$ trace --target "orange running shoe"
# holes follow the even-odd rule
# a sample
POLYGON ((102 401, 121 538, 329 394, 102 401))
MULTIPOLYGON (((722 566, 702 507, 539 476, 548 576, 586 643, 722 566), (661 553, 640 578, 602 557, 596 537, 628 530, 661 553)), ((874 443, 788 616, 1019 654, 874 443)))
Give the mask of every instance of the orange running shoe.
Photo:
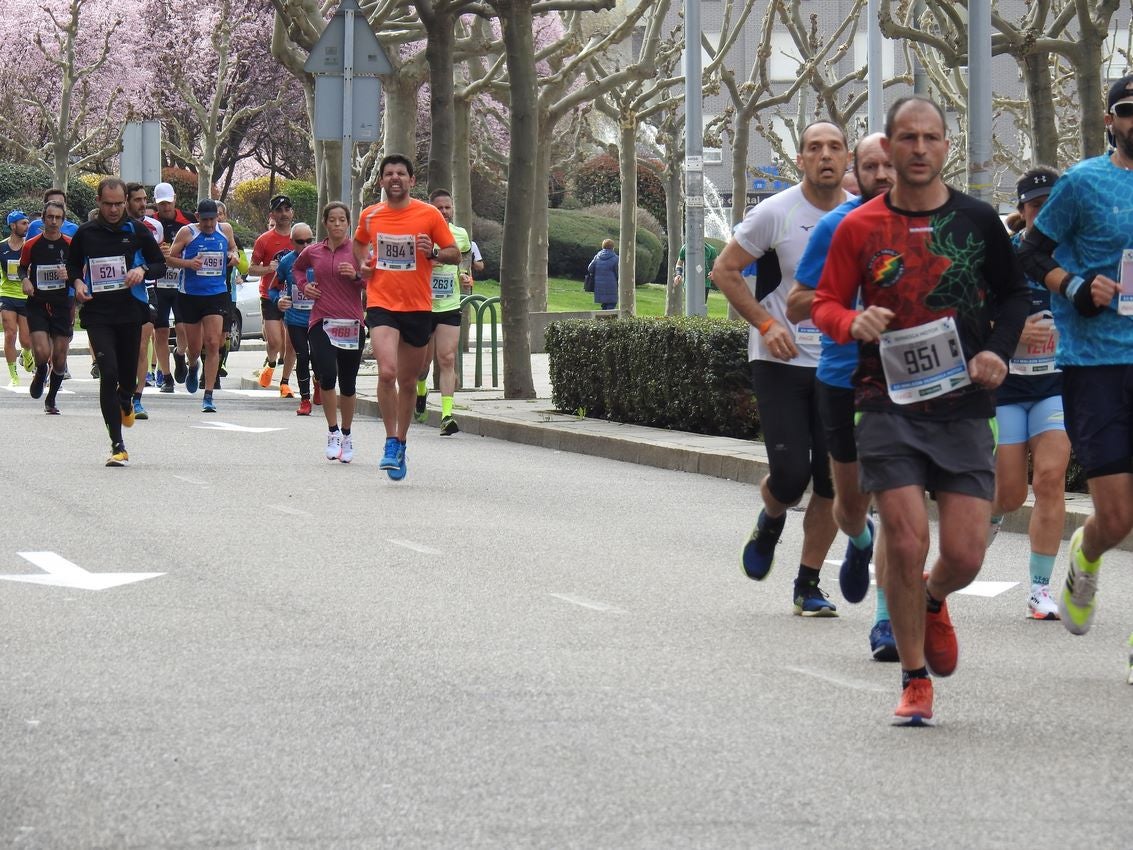
POLYGON ((135 411, 131 402, 131 406, 127 408, 121 408, 121 422, 124 427, 129 428, 133 427, 135 420, 135 411))
POLYGON ((261 371, 258 379, 260 387, 265 388, 270 386, 272 380, 274 369, 269 366, 265 366, 261 371))
POLYGON ((285 383, 280 383, 280 396, 283 398, 291 398, 295 395, 289 385, 285 383))
POLYGON ((314 388, 313 395, 313 404, 317 406, 321 406, 322 402, 321 393, 321 387, 316 383, 314 388))
POLYGON ((307 416, 311 415, 312 409, 312 405, 310 399, 302 399, 296 412, 296 415, 303 416, 307 416))
POLYGON ((924 646, 924 653, 927 666, 932 673, 942 678, 954 674, 958 661, 958 645, 954 629, 949 616, 946 602, 942 602, 939 612, 926 611, 924 646))
POLYGON ((903 690, 900 702, 893 715, 893 725, 906 726, 930 726, 933 715, 933 687, 931 679, 925 678, 912 678, 903 690))

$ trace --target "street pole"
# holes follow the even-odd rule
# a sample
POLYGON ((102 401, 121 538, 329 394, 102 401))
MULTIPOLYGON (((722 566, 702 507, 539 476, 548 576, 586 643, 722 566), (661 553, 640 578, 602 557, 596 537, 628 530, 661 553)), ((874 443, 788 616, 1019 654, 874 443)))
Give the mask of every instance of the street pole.
POLYGON ((343 129, 341 159, 341 201, 353 210, 353 84, 354 62, 354 19, 357 6, 353 3, 343 3, 342 7, 345 11, 344 43, 343 48, 343 129))
POLYGON ((685 205, 685 275, 686 316, 706 315, 705 291, 702 284, 705 278, 704 263, 704 208, 701 31, 700 0, 685 0, 685 205))
POLYGON ((868 133, 882 132, 884 120, 883 64, 883 46, 879 20, 880 0, 867 0, 867 99, 868 133))
POLYGON ((990 0, 969 0, 968 83, 968 193, 989 203, 993 201, 992 171, 991 164, 992 156, 991 13, 990 0))

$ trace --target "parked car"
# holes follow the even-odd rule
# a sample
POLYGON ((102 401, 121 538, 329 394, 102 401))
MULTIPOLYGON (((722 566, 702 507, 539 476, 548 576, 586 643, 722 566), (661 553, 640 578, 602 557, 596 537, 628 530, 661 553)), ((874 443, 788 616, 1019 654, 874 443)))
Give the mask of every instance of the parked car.
POLYGON ((259 291, 260 277, 248 275, 244 278, 244 282, 237 285, 236 311, 231 328, 230 350, 238 352, 243 338, 263 338, 263 325, 259 291))

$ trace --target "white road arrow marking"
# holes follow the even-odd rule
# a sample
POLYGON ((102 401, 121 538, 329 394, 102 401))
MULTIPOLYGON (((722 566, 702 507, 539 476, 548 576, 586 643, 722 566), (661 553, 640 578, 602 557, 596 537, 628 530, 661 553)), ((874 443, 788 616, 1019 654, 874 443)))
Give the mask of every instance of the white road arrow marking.
POLYGON ((201 429, 245 433, 265 433, 284 430, 283 428, 275 428, 271 427, 265 428, 244 426, 211 420, 205 423, 191 426, 191 427, 201 429))
POLYGON ((627 614, 627 611, 605 603, 567 594, 551 593, 551 596, 566 602, 593 610, 607 613, 618 614, 627 614))
POLYGON ((0 580, 66 587, 88 590, 101 590, 164 575, 164 573, 91 573, 53 552, 21 552, 16 554, 44 571, 48 575, 0 575, 0 580))
MULTIPOLYGON (((988 598, 993 598, 1017 586, 1019 582, 984 580, 975 580, 967 587, 955 592, 960 594, 988 598)), ((841 561, 829 560, 824 560, 824 564, 841 568, 841 561)), ((870 568, 871 574, 874 572, 872 562, 870 568)), ((871 584, 875 585, 876 581, 871 578, 871 584)))
POLYGON ((231 395, 237 395, 247 397, 268 397, 279 398, 278 392, 274 390, 254 389, 256 390, 232 389, 224 389, 220 391, 226 396, 231 395))
POLYGON ((424 545, 401 539, 388 539, 388 542, 411 550, 420 553, 428 555, 439 556, 443 554, 440 550, 434 549, 424 545))

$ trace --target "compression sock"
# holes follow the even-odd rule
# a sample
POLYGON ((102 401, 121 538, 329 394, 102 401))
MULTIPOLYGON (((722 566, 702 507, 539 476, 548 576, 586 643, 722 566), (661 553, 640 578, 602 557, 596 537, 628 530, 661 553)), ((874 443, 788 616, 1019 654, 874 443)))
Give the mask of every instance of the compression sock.
POLYGON ((887 600, 884 591, 878 586, 876 594, 876 604, 875 623, 884 620, 890 620, 890 616, 887 604, 887 600))
POLYGON ((1032 551, 1030 554, 1030 573, 1032 585, 1049 585, 1056 557, 1052 555, 1042 555, 1032 551))
POLYGON ((451 417, 452 413, 454 399, 453 396, 442 396, 442 418, 446 418, 451 417))

